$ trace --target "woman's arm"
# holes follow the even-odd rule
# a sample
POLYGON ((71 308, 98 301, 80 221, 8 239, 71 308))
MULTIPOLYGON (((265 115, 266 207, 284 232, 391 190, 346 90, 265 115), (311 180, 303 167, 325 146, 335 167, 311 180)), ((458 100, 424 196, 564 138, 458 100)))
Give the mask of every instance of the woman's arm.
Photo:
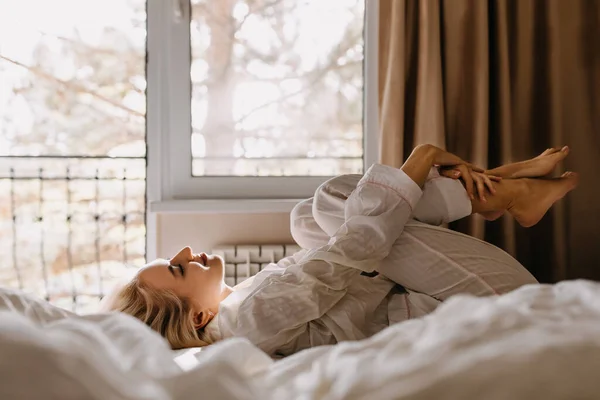
POLYGON ((407 175, 420 187, 422 187, 426 181, 431 168, 439 157, 440 158, 441 150, 433 145, 421 145, 416 147, 400 169, 407 175))

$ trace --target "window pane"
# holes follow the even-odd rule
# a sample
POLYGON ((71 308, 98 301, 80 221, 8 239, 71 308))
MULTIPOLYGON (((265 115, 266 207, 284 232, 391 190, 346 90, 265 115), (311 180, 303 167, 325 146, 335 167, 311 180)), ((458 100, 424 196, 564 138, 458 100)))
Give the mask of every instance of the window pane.
POLYGON ((0 2, 0 205, 0 281, 0 285, 20 288, 46 298, 56 304, 84 312, 89 311, 110 286, 133 266, 143 264, 145 256, 145 104, 146 1, 142 0, 5 0, 0 2))
POLYGON ((346 173, 361 173, 363 165, 363 55, 364 0, 192 0, 191 40, 192 54, 191 74, 192 86, 192 171, 195 176, 324 176, 346 173))

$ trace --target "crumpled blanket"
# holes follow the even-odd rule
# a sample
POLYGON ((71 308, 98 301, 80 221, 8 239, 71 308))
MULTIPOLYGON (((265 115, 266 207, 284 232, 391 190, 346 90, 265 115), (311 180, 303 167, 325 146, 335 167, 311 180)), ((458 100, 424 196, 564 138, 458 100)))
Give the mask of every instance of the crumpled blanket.
POLYGON ((281 360, 272 360, 242 337, 230 339, 203 349, 172 351, 161 337, 133 318, 115 313, 79 316, 56 309, 44 302, 9 290, 0 290, 0 398, 89 399, 539 399, 600 399, 600 283, 580 280, 550 285, 529 285, 499 297, 478 298, 464 295, 453 297, 428 316, 394 325, 366 340, 310 349, 281 360))

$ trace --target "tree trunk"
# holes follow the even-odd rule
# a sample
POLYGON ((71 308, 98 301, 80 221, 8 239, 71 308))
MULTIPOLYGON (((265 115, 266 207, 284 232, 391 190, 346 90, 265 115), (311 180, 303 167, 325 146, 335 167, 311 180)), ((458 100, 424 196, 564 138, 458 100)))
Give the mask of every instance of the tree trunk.
POLYGON ((234 132, 235 124, 233 116, 233 97, 235 86, 235 74, 233 66, 233 46, 235 22, 232 16, 235 0, 211 0, 207 7, 209 11, 206 17, 206 22, 210 30, 211 38, 206 57, 209 69, 208 73, 207 94, 207 117, 202 130, 206 143, 206 156, 233 157, 235 136, 234 132))

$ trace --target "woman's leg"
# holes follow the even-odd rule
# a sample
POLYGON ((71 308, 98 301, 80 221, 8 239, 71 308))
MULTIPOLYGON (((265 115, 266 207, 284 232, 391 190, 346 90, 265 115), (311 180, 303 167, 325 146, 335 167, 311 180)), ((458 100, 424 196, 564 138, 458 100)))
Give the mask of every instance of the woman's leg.
POLYGON ((530 227, 538 223, 553 204, 578 185, 578 175, 567 171, 562 177, 553 179, 506 179, 496 183, 496 195, 488 197, 487 202, 481 202, 477 198, 471 202, 474 213, 493 213, 505 210, 511 214, 519 224, 525 227, 530 227))
MULTIPOLYGON (((292 236, 296 243, 304 249, 311 249, 320 247, 328 243, 330 236, 323 231, 314 218, 312 209, 313 201, 313 197, 300 202, 295 206, 290 214, 290 228, 292 236)), ((343 204, 339 211, 341 218, 340 227, 344 220, 344 211, 343 204)))
MULTIPOLYGON (((414 212, 414 219, 433 225, 438 225, 460 219, 473 213, 488 214, 508 211, 522 226, 529 227, 536 224, 545 214, 552 205, 578 184, 578 174, 566 173, 560 178, 546 180, 538 179, 507 179, 496 183, 496 195, 488 197, 487 202, 482 202, 478 198, 470 199, 459 181, 435 176, 425 184, 422 198, 414 212)), ((355 188, 361 175, 344 175, 329 180, 319 187, 312 202, 312 216, 329 237, 340 227, 344 220, 343 207, 345 201, 355 188)))
POLYGON ((413 218, 418 221, 431 225, 440 225, 461 219, 472 214, 472 209, 471 200, 463 186, 459 180, 446 178, 441 176, 436 168, 432 168, 429 174, 428 179, 423 188, 423 195, 413 213, 413 218))
MULTIPOLYGON (((334 234, 344 221, 344 205, 346 200, 355 188, 362 175, 355 174, 339 176, 331 179, 320 186, 315 193, 314 198, 303 201, 292 212, 291 219, 292 235, 309 237, 314 235, 313 231, 302 234, 303 229, 317 227, 312 223, 306 222, 309 217, 307 207, 308 203, 312 205, 311 216, 315 219, 318 226, 325 231, 327 238, 334 234)), ((457 180, 440 177, 436 170, 432 169, 430 176, 423 189, 423 194, 419 203, 413 212, 413 218, 421 222, 433 225, 439 225, 457 220, 466 217, 472 213, 471 201, 461 183, 457 180)))
MULTIPOLYGON (((535 278, 520 264, 512 257, 500 249, 472 237, 448 230, 417 223, 408 223, 403 233, 394 245, 392 251, 379 268, 380 273, 409 289, 430 295, 442 300, 458 293, 469 293, 475 295, 489 295, 505 293, 525 284, 536 282, 535 278)), ((565 193, 572 182, 571 178, 550 181, 534 180, 503 180, 497 187, 498 193, 485 203, 475 200, 471 201, 458 181, 441 178, 430 183, 437 185, 436 181, 458 184, 462 191, 462 196, 456 196, 456 202, 469 201, 474 212, 489 212, 510 208, 512 212, 521 212, 521 218, 527 218, 540 214, 540 199, 550 203, 556 197, 556 193, 565 193), (533 202, 533 212, 527 211, 532 208, 527 204, 533 202)), ((351 175, 332 179, 321 186, 317 191, 313 200, 304 204, 304 213, 308 214, 308 207, 312 202, 312 213, 314 220, 325 234, 320 236, 323 240, 338 229, 343 221, 343 206, 346 199, 355 187, 360 177, 351 175)), ((452 204, 450 200, 441 199, 441 204, 452 204)), ((436 192, 428 191, 427 184, 423 196, 436 192)))
MULTIPOLYGON (((565 145, 564 147, 550 148, 545 151, 538 156, 532 159, 505 165, 487 171, 488 174, 498 176, 507 179, 530 178, 540 177, 549 175, 556 168, 557 164, 564 160, 569 153, 569 148, 565 145)), ((493 211, 491 212, 480 212, 479 214, 485 219, 489 221, 493 221, 501 217, 505 211, 493 211)))
POLYGON ((515 259, 499 248, 473 237, 457 232, 420 223, 406 224, 403 234, 395 243, 389 255, 382 263, 378 271, 389 279, 400 284, 408 289, 422 293, 442 301, 456 294, 467 294, 478 296, 500 295, 516 289, 524 285, 537 283, 536 279, 515 259))
MULTIPOLYGON (((484 203, 477 199, 471 200, 459 181, 442 177, 432 172, 429 179, 425 185, 423 195, 413 214, 414 219, 432 225, 439 225, 457 220, 474 213, 478 213, 489 219, 497 218, 506 211, 512 214, 522 226, 532 226, 540 220, 553 203, 560 199, 577 184, 577 174, 565 173, 561 178, 549 180, 521 179, 517 180, 507 179, 496 184, 497 193, 484 203)), ((304 248, 318 247, 326 243, 331 235, 340 227, 344 220, 344 203, 355 188, 361 177, 360 175, 342 175, 327 181, 318 188, 313 198, 300 202, 291 213, 291 232, 297 243, 304 248)))
MULTIPOLYGON (((408 224, 379 270, 385 276, 408 288, 431 296, 442 301, 455 294, 464 293, 480 296, 506 293, 523 285, 536 282, 535 278, 516 260, 499 248, 472 237, 453 231, 421 224, 408 224)), ((576 186, 578 181, 577 174, 567 172, 557 179, 504 179, 496 185, 497 194, 489 197, 487 202, 483 203, 477 200, 471 202, 474 213, 487 213, 505 209, 514 216, 521 225, 530 226, 538 222, 555 201, 561 198, 576 186)))

